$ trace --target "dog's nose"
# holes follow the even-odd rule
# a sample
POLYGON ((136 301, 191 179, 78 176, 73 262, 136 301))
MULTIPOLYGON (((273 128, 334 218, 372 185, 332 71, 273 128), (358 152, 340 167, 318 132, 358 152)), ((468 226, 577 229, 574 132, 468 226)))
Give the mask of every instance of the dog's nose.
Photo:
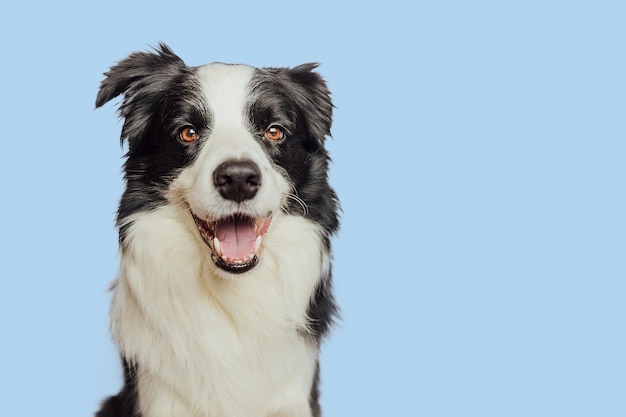
POLYGON ((261 173, 257 165, 251 161, 245 160, 243 161, 228 161, 220 164, 214 172, 213 180, 216 187, 224 198, 230 200, 238 202, 251 199, 255 196, 261 185, 261 173))

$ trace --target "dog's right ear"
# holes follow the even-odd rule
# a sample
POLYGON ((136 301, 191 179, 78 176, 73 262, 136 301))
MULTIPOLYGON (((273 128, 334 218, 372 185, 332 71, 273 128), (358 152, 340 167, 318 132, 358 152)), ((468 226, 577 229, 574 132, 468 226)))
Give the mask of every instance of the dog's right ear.
POLYGON ((119 95, 123 95, 124 99, 118 110, 119 114, 124 120, 121 137, 121 141, 128 139, 131 147, 140 141, 143 134, 151 121, 151 116, 155 106, 162 100, 161 93, 173 77, 181 73, 186 67, 183 61, 163 42, 152 52, 135 52, 112 67, 104 74, 105 78, 100 85, 95 104, 97 109, 119 95))

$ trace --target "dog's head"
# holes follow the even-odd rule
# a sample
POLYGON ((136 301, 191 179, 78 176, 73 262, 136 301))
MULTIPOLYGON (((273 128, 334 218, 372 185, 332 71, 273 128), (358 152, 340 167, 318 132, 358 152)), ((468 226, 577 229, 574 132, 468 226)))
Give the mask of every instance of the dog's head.
POLYGON ((119 110, 123 123, 121 140, 129 142, 125 169, 126 188, 118 212, 120 239, 124 244, 125 229, 135 214, 170 204, 184 206, 198 229, 195 239, 206 244, 216 265, 223 270, 233 273, 247 272, 257 265, 262 241, 277 212, 305 216, 318 223, 327 236, 337 229, 337 204, 335 196, 327 181, 328 156, 324 147, 325 137, 330 134, 333 107, 325 81, 314 71, 316 64, 307 64, 292 68, 255 68, 243 65, 212 64, 190 68, 164 44, 157 51, 133 53, 106 72, 96 99, 96 108, 123 94, 119 110))

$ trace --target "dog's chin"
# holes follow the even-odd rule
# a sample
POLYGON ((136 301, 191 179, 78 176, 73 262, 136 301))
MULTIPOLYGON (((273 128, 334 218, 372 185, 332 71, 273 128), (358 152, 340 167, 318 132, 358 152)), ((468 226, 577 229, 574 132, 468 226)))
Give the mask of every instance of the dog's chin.
POLYGON ((236 214, 215 220, 204 219, 191 212, 193 218, 202 239, 210 251, 213 262, 220 269, 231 274, 242 274, 250 271, 258 265, 261 254, 261 245, 272 219, 271 215, 264 218, 255 218, 241 214, 236 214))
POLYGON ((218 257, 214 254, 212 254, 212 258, 216 266, 222 270, 229 273, 238 274, 242 274, 247 272, 251 270, 257 266, 258 262, 258 258, 256 255, 249 261, 241 264, 237 263, 230 263, 218 257))

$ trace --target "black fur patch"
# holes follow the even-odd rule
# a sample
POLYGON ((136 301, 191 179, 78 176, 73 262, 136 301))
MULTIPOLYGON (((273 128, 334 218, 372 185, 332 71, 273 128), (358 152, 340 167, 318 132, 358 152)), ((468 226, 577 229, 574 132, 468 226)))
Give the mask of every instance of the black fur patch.
POLYGON ((118 209, 118 225, 120 229, 120 242, 124 241, 126 226, 124 219, 137 212, 153 209, 165 203, 164 191, 181 170, 192 162, 197 152, 198 144, 181 143, 177 137, 181 127, 191 125, 200 131, 208 129, 210 116, 201 94, 195 68, 189 67, 165 45, 161 44, 159 50, 154 53, 140 52, 134 53, 114 66, 105 74, 106 78, 102 81, 96 101, 97 108, 121 94, 124 98, 118 110, 124 121, 120 140, 129 142, 124 168, 126 187, 118 209))
POLYGON ((328 90, 325 83, 317 73, 311 72, 318 65, 314 64, 307 64, 291 69, 286 68, 259 70, 253 84, 253 96, 258 97, 250 106, 250 117, 254 126, 261 129, 271 122, 281 122, 288 130, 288 139, 279 144, 265 143, 270 156, 274 162, 285 170, 299 197, 306 204, 305 209, 295 200, 290 201, 289 210, 291 214, 302 214, 322 225, 328 236, 338 229, 338 201, 335 193, 329 185, 327 175, 328 171, 329 157, 324 147, 325 136, 330 135, 333 108, 328 90))
POLYGON ((103 402, 100 410, 96 413, 95 417, 140 417, 137 411, 137 382, 136 377, 137 373, 137 369, 129 364, 126 360, 123 360, 124 378, 124 385, 121 391, 116 395, 108 398, 103 402))

